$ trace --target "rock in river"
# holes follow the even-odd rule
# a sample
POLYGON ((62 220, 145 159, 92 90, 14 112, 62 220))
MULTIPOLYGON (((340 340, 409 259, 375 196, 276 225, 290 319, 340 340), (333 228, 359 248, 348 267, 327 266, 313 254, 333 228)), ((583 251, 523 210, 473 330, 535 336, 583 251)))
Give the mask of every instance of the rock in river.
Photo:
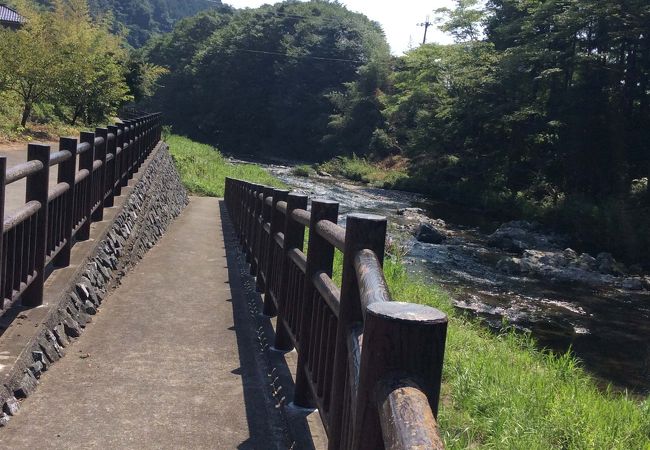
POLYGON ((564 238, 550 234, 544 234, 540 232, 540 224, 532 223, 525 221, 512 221, 501 225, 495 232, 488 237, 488 245, 511 252, 520 253, 527 249, 533 249, 544 250, 557 249, 562 242, 564 238))
POLYGON ((445 233, 441 231, 426 223, 422 223, 417 231, 416 235, 416 239, 421 242, 426 243, 435 244, 439 244, 443 242, 447 237, 445 233))

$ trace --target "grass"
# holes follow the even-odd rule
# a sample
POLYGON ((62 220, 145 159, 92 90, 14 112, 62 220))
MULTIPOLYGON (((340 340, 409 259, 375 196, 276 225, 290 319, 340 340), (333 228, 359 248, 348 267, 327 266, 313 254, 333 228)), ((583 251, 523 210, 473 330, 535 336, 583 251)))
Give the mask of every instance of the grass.
POLYGON ((361 158, 354 155, 350 157, 337 157, 319 165, 319 169, 332 175, 346 178, 351 180, 368 184, 375 187, 388 188, 386 189, 394 188, 399 181, 408 178, 408 174, 405 168, 398 165, 394 166, 373 164, 365 158, 361 158))
POLYGON ((253 182, 276 187, 287 187, 285 185, 262 168, 251 164, 234 164, 229 162, 218 150, 211 146, 195 142, 185 137, 174 135, 169 135, 166 140, 170 147, 170 151, 178 169, 182 180, 187 189, 194 195, 216 197, 223 197, 224 193, 225 178, 228 177, 247 180, 253 182))
POLYGON ((292 174, 296 176, 303 177, 308 177, 314 174, 314 170, 311 166, 307 165, 298 165, 294 167, 293 167, 291 171, 292 174))
MULTIPOLYGON (((407 273, 398 256, 386 258, 384 273, 394 299, 425 304, 446 312, 450 319, 445 356, 441 405, 438 419, 447 449, 601 449, 650 450, 650 400, 643 401, 607 390, 603 393, 571 354, 555 355, 537 349, 534 340, 528 336, 512 332, 494 334, 478 322, 456 312, 448 294, 437 287, 414 278, 407 273)), ((262 169, 254 166, 229 164, 215 149, 172 135, 168 141, 184 181, 192 192, 222 194, 225 175, 268 184, 281 185, 262 169)), ((340 284, 342 261, 341 252, 335 254, 334 281, 340 284)))

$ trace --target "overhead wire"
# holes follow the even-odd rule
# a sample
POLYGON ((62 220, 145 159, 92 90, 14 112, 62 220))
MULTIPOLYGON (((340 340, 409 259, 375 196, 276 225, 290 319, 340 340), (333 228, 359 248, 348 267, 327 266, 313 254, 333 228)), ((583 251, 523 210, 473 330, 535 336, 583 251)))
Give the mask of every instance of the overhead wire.
POLYGON ((360 63, 364 63, 365 61, 357 59, 347 59, 341 58, 325 57, 306 55, 293 55, 285 53, 270 51, 255 50, 251 49, 232 48, 225 51, 234 51, 251 53, 272 55, 281 56, 298 59, 308 59, 325 61, 342 62, 360 63))

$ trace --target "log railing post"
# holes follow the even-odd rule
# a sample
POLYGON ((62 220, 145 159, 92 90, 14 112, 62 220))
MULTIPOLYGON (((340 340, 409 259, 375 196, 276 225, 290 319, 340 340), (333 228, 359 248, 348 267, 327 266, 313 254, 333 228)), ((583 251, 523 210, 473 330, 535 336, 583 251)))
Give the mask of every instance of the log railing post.
POLYGON ((241 240, 242 248, 245 253, 246 262, 250 262, 252 257, 249 246, 250 236, 247 235, 251 222, 251 209, 253 200, 252 197, 251 187, 250 183, 244 182, 242 183, 243 205, 243 213, 241 227, 241 240))
POLYGON ((64 205, 63 210, 64 212, 63 225, 65 244, 55 259, 53 264, 57 267, 65 267, 69 266, 72 246, 72 234, 74 226, 74 202, 75 180, 77 161, 77 139, 65 137, 60 139, 60 150, 65 150, 71 152, 71 157, 59 165, 58 172, 58 183, 64 183, 68 184, 68 190, 64 195, 64 205))
POLYGON ((35 201, 40 202, 40 209, 38 210, 36 223, 35 258, 35 276, 27 290, 23 293, 22 300, 23 305, 30 307, 35 307, 43 304, 43 293, 45 277, 44 274, 47 246, 48 199, 49 181, 49 176, 50 146, 38 144, 29 144, 28 149, 28 161, 36 160, 41 162, 43 166, 42 169, 27 177, 26 186, 26 202, 35 201))
POLYGON ((85 197, 86 203, 84 209, 86 220, 84 224, 79 230, 76 236, 79 241, 84 241, 90 239, 90 230, 92 218, 91 219, 93 204, 92 192, 93 186, 93 179, 95 175, 93 172, 93 165, 95 157, 95 148, 94 144, 95 138, 95 133, 91 132, 82 132, 80 142, 88 145, 90 148, 80 155, 79 162, 79 170, 88 170, 88 175, 85 181, 78 187, 83 190, 84 183, 87 191, 83 193, 80 191, 76 194, 85 197))
POLYGON ((272 317, 277 314, 277 308, 272 297, 272 289, 277 288, 274 285, 276 273, 280 268, 275 266, 274 261, 277 248, 277 244, 275 240, 275 235, 279 232, 283 232, 284 222, 284 216, 277 209, 277 203, 280 201, 286 201, 289 192, 288 190, 274 189, 271 209, 269 241, 267 247, 267 258, 265 270, 267 283, 265 287, 264 304, 263 312, 267 316, 272 317))
POLYGON ((119 186, 120 176, 120 160, 117 154, 117 148, 120 146, 119 143, 118 133, 119 129, 117 126, 108 126, 108 131, 115 136, 108 150, 113 154, 113 160, 111 182, 110 186, 111 192, 110 199, 112 204, 106 206, 114 206, 114 197, 120 195, 121 191, 119 186))
POLYGON ((142 133, 143 128, 142 123, 142 119, 137 119, 135 127, 135 131, 138 137, 138 143, 137 147, 138 151, 138 157, 137 162, 133 171, 136 172, 140 170, 140 166, 142 163, 142 158, 144 155, 144 137, 142 133))
POLYGON ((231 187, 232 181, 230 178, 226 177, 225 181, 224 190, 224 202, 226 206, 229 211, 232 211, 230 199, 231 193, 231 187))
MULTIPOLYGON (((0 156, 0 223, 4 224, 5 206, 6 176, 6 172, 7 160, 5 156, 0 156)), ((6 280, 3 279, 4 275, 4 258, 3 256, 4 230, 3 224, 0 232, 0 310, 5 309, 4 298, 4 287, 6 280)), ((7 300, 11 302, 11 299, 7 300)))
POLYGON ((321 271, 331 277, 333 269, 334 247, 316 232, 316 224, 323 219, 336 223, 338 219, 338 213, 339 203, 332 201, 314 198, 311 203, 311 210, 310 227, 307 257, 304 291, 301 297, 302 305, 300 321, 300 335, 299 339, 300 345, 298 356, 294 402, 296 406, 307 408, 315 408, 315 402, 312 396, 306 368, 309 357, 308 353, 310 338, 310 326, 314 309, 313 301, 316 290, 313 284, 312 278, 321 271))
POLYGON ((287 203, 286 216, 284 222, 284 244, 282 260, 282 267, 280 287, 278 301, 279 305, 276 325, 275 348, 281 351, 290 351, 293 347, 285 322, 287 312, 287 301, 289 285, 289 265, 288 254, 290 250, 295 249, 303 250, 304 242, 305 227, 291 218, 292 212, 297 209, 307 210, 308 196, 292 193, 287 196, 287 203))
POLYGON ((147 116, 147 118, 143 119, 143 153, 142 160, 143 162, 149 154, 150 146, 150 120, 147 116))
POLYGON ((256 277, 256 287, 259 292, 265 292, 265 284, 268 280, 266 278, 267 274, 263 272, 266 268, 266 248, 264 245, 264 238, 266 234, 265 227, 266 223, 270 222, 271 214, 271 208, 266 204, 266 199, 270 197, 272 198, 274 189, 271 187, 265 186, 262 190, 262 198, 257 200, 260 202, 260 208, 261 222, 258 227, 258 235, 256 241, 257 242, 258 271, 256 277))
POLYGON ((131 179, 133 174, 134 156, 135 151, 134 136, 134 121, 132 120, 125 121, 127 127, 127 131, 126 136, 128 144, 127 161, 127 172, 126 176, 127 182, 131 179))
POLYGON ((386 217, 363 214, 351 214, 347 216, 340 303, 335 353, 331 399, 331 415, 332 419, 329 446, 330 450, 338 449, 341 444, 342 421, 344 409, 351 406, 344 404, 344 397, 346 386, 348 370, 348 337, 352 331, 353 326, 363 322, 363 316, 360 298, 360 292, 354 265, 354 259, 359 251, 365 249, 372 250, 377 256, 380 262, 383 263, 387 225, 386 217))
POLYGON ((126 128, 126 124, 122 122, 117 124, 118 129, 121 131, 119 145, 121 149, 119 167, 120 165, 120 175, 117 194, 120 196, 122 187, 128 186, 128 177, 127 173, 128 169, 128 155, 126 147, 128 147, 128 140, 126 128))
POLYGON ((259 221, 258 219, 261 212, 260 205, 262 204, 258 201, 258 197, 264 186, 257 184, 253 184, 251 193, 252 197, 252 217, 249 229, 250 239, 251 240, 250 245, 252 255, 250 259, 250 275, 256 275, 258 270, 257 263, 259 257, 258 253, 259 241, 258 243, 259 235, 258 231, 259 225, 259 221))
POLYGON ((95 158, 102 163, 95 175, 99 178, 98 183, 100 193, 99 204, 93 215, 93 221, 99 222, 103 220, 104 203, 106 182, 107 168, 106 156, 107 154, 107 140, 108 130, 105 128, 97 128, 95 133, 97 137, 101 137, 103 139, 103 143, 95 147, 95 158))
MULTIPOLYGON (((435 417, 437 415, 447 326, 447 316, 438 310, 423 305, 395 302, 375 302, 368 306, 365 317, 359 382, 356 403, 356 414, 354 418, 353 449, 372 450, 383 447, 382 431, 379 418, 378 405, 382 403, 388 392, 381 386, 392 385, 397 389, 404 380, 411 380, 426 396, 435 417)), ((434 422, 428 429, 435 426, 434 422)))

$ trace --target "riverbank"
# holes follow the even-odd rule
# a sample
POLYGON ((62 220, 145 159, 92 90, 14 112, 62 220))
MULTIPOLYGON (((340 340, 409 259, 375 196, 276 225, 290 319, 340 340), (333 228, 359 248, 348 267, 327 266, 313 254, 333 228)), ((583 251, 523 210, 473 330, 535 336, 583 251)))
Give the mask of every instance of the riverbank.
POLYGON ((632 186, 628 195, 621 197, 601 197, 594 199, 584 195, 570 195, 560 192, 550 191, 543 186, 520 192, 497 190, 473 184, 471 178, 458 181, 452 170, 455 163, 452 156, 443 168, 420 161, 412 161, 401 156, 391 156, 379 161, 372 161, 365 158, 340 156, 314 166, 314 172, 361 183, 378 188, 405 191, 423 195, 431 199, 482 212, 487 216, 499 221, 522 220, 537 221, 554 230, 568 235, 571 239, 570 246, 580 251, 592 253, 609 252, 628 265, 650 267, 650 261, 647 256, 650 252, 650 210, 645 193, 646 179, 640 180, 632 186))
MULTIPOLYGON (((595 382, 580 366, 578 360, 569 354, 556 356, 538 349, 533 339, 528 336, 510 331, 494 334, 478 321, 458 312, 448 294, 443 290, 407 273, 397 250, 386 260, 385 275, 394 299, 431 305, 445 311, 450 317, 449 335, 446 349, 442 396, 439 420, 447 448, 454 449, 476 448, 579 449, 585 448, 650 449, 650 401, 615 392, 609 389, 600 390, 595 382)), ((208 195, 217 195, 220 177, 231 176, 267 184, 269 173, 257 166, 229 164, 215 151, 187 140, 170 138, 172 150, 184 181, 190 190, 201 189, 208 195)), ((338 254, 335 266, 340 270, 341 259, 338 254)))

